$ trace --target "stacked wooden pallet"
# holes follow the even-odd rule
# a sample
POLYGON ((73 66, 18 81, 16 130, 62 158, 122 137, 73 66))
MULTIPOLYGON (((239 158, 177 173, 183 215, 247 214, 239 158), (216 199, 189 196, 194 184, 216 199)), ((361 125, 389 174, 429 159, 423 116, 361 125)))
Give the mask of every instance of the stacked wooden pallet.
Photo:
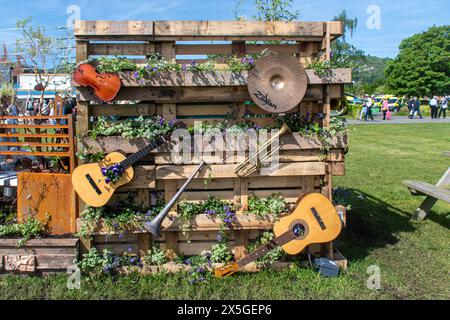
MULTIPOLYGON (((158 53, 168 60, 175 59, 180 63, 186 63, 185 55, 233 54, 239 56, 258 53, 266 49, 274 52, 291 54, 299 59, 305 66, 321 54, 329 60, 331 41, 343 34, 342 24, 338 22, 270 22, 202 21, 77 21, 75 29, 77 44, 77 58, 79 62, 91 58, 116 55, 131 56, 138 62, 154 53, 158 53), (204 44, 205 41, 218 41, 218 43, 204 44), (265 44, 269 40, 278 44, 265 44)), ((179 120, 191 126, 195 121, 222 122, 234 109, 236 122, 246 113, 248 119, 262 126, 273 126, 275 119, 248 101, 250 97, 247 88, 247 72, 234 73, 226 71, 216 71, 211 73, 181 72, 162 73, 139 82, 126 72, 120 74, 123 86, 116 99, 112 104, 103 105, 89 88, 78 87, 78 102, 77 135, 82 136, 90 129, 92 117, 107 115, 130 116, 162 116, 167 120, 179 120)), ((324 157, 322 141, 304 137, 297 133, 291 133, 283 136, 279 170, 265 174, 256 174, 243 178, 236 175, 233 170, 242 159, 237 153, 231 159, 224 154, 214 154, 216 161, 205 167, 181 198, 188 201, 201 201, 210 195, 247 207, 249 194, 264 197, 276 192, 281 193, 291 206, 305 193, 320 192, 331 198, 332 175, 344 175, 344 159, 347 146, 346 136, 335 137, 331 143, 329 154, 324 157)), ((193 171, 200 159, 193 155, 190 163, 174 164, 170 154, 172 148, 167 145, 155 150, 142 162, 135 167, 136 177, 134 181, 120 190, 115 200, 130 192, 135 192, 143 205, 151 205, 153 192, 163 192, 166 200, 170 200, 193 171)), ((351 82, 351 69, 333 69, 321 78, 312 70, 307 70, 308 86, 306 97, 297 108, 291 111, 304 116, 321 114, 317 123, 324 127, 329 127, 331 99, 343 97, 343 84, 351 82)), ((165 220, 163 238, 154 240, 163 248, 172 249, 183 255, 195 255, 209 249, 216 240, 220 222, 200 214, 192 223, 188 241, 180 231, 175 208, 171 215, 175 218, 165 220)), ((271 229, 273 222, 238 213, 238 220, 231 234, 231 244, 237 257, 244 256, 249 241, 257 237, 261 230, 271 229)), ((134 153, 146 145, 145 139, 125 140, 120 137, 80 138, 78 149, 90 153, 121 150, 128 154, 134 153)), ((108 246, 120 252, 126 246, 137 252, 145 252, 150 246, 150 235, 139 230, 134 234, 123 237, 104 237, 106 230, 100 225, 91 244, 98 247, 108 246)), ((315 253, 333 254, 332 244, 309 249, 315 253)))

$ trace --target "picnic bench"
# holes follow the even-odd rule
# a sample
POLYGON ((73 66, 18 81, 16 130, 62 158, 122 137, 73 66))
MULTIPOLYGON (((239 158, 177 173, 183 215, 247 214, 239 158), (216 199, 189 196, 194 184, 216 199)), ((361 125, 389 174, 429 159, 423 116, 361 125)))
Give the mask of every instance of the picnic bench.
POLYGON ((435 185, 420 181, 410 181, 412 180, 403 181, 403 183, 410 191, 412 195, 417 196, 427 196, 418 208, 414 214, 413 219, 419 221, 423 220, 434 205, 438 200, 441 200, 450 203, 450 166, 446 172, 441 178, 437 184, 435 185))

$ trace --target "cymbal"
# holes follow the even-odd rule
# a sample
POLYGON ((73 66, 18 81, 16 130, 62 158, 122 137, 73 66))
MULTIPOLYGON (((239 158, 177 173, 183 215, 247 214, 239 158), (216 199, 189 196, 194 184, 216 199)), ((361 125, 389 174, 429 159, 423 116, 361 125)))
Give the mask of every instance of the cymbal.
POLYGON ((277 54, 263 57, 257 60, 253 69, 249 72, 248 79, 248 90, 253 101, 261 108, 266 111, 273 113, 283 113, 293 109, 302 101, 306 93, 308 79, 304 68, 300 61, 292 56, 288 55, 277 54))

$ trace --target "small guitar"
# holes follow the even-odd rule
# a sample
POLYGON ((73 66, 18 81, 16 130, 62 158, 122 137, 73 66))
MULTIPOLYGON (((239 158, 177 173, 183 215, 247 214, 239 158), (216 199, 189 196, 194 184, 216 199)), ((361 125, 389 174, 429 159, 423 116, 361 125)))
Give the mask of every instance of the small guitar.
POLYGON ((335 239, 340 234, 342 227, 342 223, 337 211, 328 198, 321 194, 313 193, 304 196, 298 205, 291 214, 282 218, 274 224, 274 229, 275 239, 238 261, 226 265, 216 269, 214 271, 216 277, 222 277, 231 275, 235 273, 251 262, 255 261, 280 245, 288 255, 295 255, 301 252, 310 244, 323 243, 329 242, 335 239))
POLYGON ((111 198, 116 189, 130 182, 134 176, 134 171, 132 167, 138 161, 146 156, 151 151, 160 145, 166 143, 166 138, 161 136, 139 151, 128 158, 119 152, 113 152, 107 155, 104 160, 98 163, 88 164, 79 166, 72 172, 72 183, 75 190, 82 200, 87 204, 93 207, 100 207, 105 205, 111 198))

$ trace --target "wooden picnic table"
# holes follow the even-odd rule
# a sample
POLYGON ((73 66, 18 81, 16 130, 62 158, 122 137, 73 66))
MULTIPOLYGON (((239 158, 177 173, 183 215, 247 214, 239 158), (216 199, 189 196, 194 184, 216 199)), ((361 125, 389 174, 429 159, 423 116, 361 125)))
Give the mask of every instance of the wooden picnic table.
POLYGON ((424 219, 428 213, 438 200, 441 200, 450 203, 450 166, 436 185, 433 185, 425 182, 419 181, 410 181, 412 180, 403 181, 403 184, 408 187, 412 195, 417 196, 421 196, 425 195, 426 197, 414 214, 413 219, 420 221, 424 219))

